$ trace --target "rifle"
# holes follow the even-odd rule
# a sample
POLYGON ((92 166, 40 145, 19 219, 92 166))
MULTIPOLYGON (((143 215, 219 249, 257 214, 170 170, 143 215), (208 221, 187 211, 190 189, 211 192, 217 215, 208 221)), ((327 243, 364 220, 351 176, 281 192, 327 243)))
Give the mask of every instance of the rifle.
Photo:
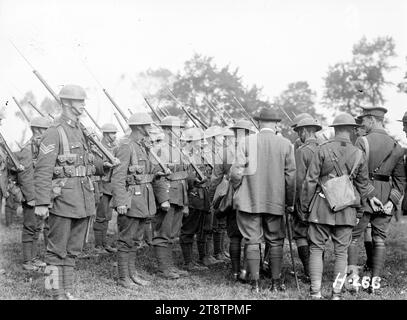
POLYGON ((223 124, 223 125, 227 126, 229 125, 225 118, 222 115, 209 101, 207 98, 204 98, 204 101, 207 106, 214 114, 218 116, 218 117, 221 121, 223 124))
POLYGON ((129 107, 128 110, 131 116, 132 114, 133 116, 133 113, 129 107))
POLYGON ((21 172, 25 169, 23 165, 19 162, 17 158, 11 150, 8 145, 0 131, 0 144, 2 144, 5 151, 7 155, 10 159, 17 172, 21 172))
POLYGON ((209 126, 202 121, 204 120, 201 120, 198 116, 193 113, 192 112, 190 107, 189 110, 188 110, 190 114, 201 126, 205 131, 208 127, 209 126))
POLYGON ((113 113, 117 121, 125 134, 126 130, 124 126, 121 122, 117 113, 115 112, 113 113))
POLYGON ((102 131, 101 127, 99 126, 95 120, 89 113, 85 108, 84 110, 87 115, 91 120, 100 132, 101 131, 102 131))
POLYGON ((22 107, 15 97, 14 96, 12 97, 14 101, 20 110, 23 116, 26 120, 28 122, 30 122, 30 120, 28 116, 24 111, 22 107))
MULTIPOLYGON (((109 161, 111 164, 116 165, 119 161, 118 159, 114 157, 110 151, 101 143, 95 133, 89 132, 81 122, 79 122, 80 129, 82 130, 84 134, 99 150, 109 161)), ((59 104, 63 104, 62 103, 58 96, 48 84, 45 80, 36 70, 33 70, 33 72, 39 80, 45 87, 48 91, 59 104)), ((30 63, 18 49, 10 39, 10 41, 19 53, 32 69, 34 69, 32 65, 30 63)))
POLYGON ((49 113, 48 112, 48 116, 53 120, 55 119, 55 117, 49 113))
POLYGON ((28 101, 28 102, 34 110, 35 110, 41 115, 39 116, 45 117, 45 116, 34 104, 30 101, 28 101))
POLYGON ((195 122, 195 118, 191 115, 185 106, 177 99, 172 91, 168 88, 167 87, 168 92, 169 92, 171 97, 181 108, 194 125, 195 127, 199 128, 200 126, 195 122))
POLYGON ((251 121, 255 128, 258 130, 259 128, 255 121, 254 120, 243 106, 236 97, 234 97, 232 98, 236 101, 238 105, 241 109, 243 113, 246 117, 247 119, 251 121))
POLYGON ((216 98, 214 98, 215 102, 216 102, 220 109, 229 119, 230 120, 234 123, 235 121, 233 117, 231 115, 226 109, 224 106, 222 106, 216 98))
POLYGON ((283 108, 279 105, 278 106, 279 108, 290 121, 290 122, 294 122, 293 121, 283 108))
POLYGON ((105 94, 109 100, 116 109, 121 115, 123 119, 127 122, 128 122, 128 118, 117 104, 110 95, 107 91, 107 90, 103 88, 102 90, 105 94))
POLYGON ((148 98, 143 97, 143 98, 147 105, 158 120, 160 123, 162 120, 162 119, 158 114, 157 112, 152 106, 147 99, 148 98))

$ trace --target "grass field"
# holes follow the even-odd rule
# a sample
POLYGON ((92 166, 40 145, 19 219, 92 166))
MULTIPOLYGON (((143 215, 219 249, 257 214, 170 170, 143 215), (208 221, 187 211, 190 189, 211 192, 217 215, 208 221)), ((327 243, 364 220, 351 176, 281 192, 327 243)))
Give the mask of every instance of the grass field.
MULTIPOLYGON (((77 262, 74 286, 74 295, 80 299, 226 299, 308 299, 309 285, 300 282, 301 294, 296 291, 294 278, 290 273, 291 267, 288 246, 286 244, 283 270, 287 291, 282 294, 273 294, 266 289, 258 294, 251 293, 249 285, 235 283, 227 278, 229 266, 225 264, 213 266, 210 270, 192 274, 188 277, 175 280, 164 280, 154 275, 156 263, 150 248, 140 250, 138 264, 139 268, 151 281, 152 285, 148 287, 141 287, 134 291, 121 288, 116 285, 117 274, 114 255, 82 259, 77 262)), ((0 276, 0 299, 50 299, 44 287, 43 274, 23 271, 21 264, 21 247, 20 243, 21 233, 20 222, 8 228, 0 225, 0 265, 6 272, 0 276)), ((354 295, 346 293, 343 298, 352 300, 375 299, 407 299, 407 216, 397 222, 393 219, 387 244, 387 257, 383 275, 385 283, 381 296, 372 296, 364 292, 354 295)), ((329 244, 325 260, 323 284, 323 295, 329 296, 331 285, 333 262, 332 244, 329 244)), ((179 266, 182 262, 181 251, 176 243, 174 255, 179 266)), ((262 279, 262 287, 267 288, 269 279, 262 279)), ((301 266, 295 251, 296 267, 301 270, 301 266)), ((360 264, 364 262, 365 256, 361 255, 360 264)))

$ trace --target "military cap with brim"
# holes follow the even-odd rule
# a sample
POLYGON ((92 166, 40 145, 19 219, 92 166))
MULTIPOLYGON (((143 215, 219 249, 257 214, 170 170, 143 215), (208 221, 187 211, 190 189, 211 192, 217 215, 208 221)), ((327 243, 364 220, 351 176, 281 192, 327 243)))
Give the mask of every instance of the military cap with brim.
POLYGON ((355 118, 351 115, 347 113, 341 113, 334 118, 333 123, 328 127, 344 126, 348 126, 359 127, 360 125, 356 123, 355 118))
POLYGON ((259 115, 253 116, 254 120, 263 121, 270 121, 279 122, 282 120, 278 113, 272 109, 270 108, 262 108, 258 114, 259 115))
POLYGON ((403 118, 401 120, 397 120, 397 121, 402 122, 407 122, 407 112, 405 112, 403 118))
POLYGON ((384 117, 385 113, 387 113, 387 109, 383 107, 377 107, 373 106, 375 107, 362 107, 362 114, 358 117, 362 118, 366 116, 384 117))
POLYGON ((244 129, 253 132, 255 132, 255 130, 252 123, 250 121, 243 119, 239 119, 241 120, 237 120, 233 125, 228 128, 233 129, 244 129))
POLYGON ((297 125, 294 129, 295 130, 297 130, 302 127, 315 127, 319 132, 322 128, 322 127, 318 121, 317 119, 311 118, 305 118, 301 120, 300 120, 297 125))
POLYGON ((300 113, 302 114, 298 114, 293 120, 293 124, 290 126, 293 128, 295 128, 300 121, 306 118, 312 118, 312 116, 310 114, 306 113, 300 113))

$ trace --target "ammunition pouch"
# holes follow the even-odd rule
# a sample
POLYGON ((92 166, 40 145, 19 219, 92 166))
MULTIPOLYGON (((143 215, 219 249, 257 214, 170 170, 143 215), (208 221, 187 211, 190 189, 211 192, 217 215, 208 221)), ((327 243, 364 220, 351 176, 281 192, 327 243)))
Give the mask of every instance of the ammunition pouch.
POLYGON ((56 198, 62 195, 62 189, 65 185, 67 181, 67 178, 63 178, 65 179, 56 179, 52 180, 51 185, 51 202, 56 198))
POLYGON ((128 175, 126 179, 127 186, 128 185, 137 185, 151 183, 153 180, 155 176, 154 174, 135 174, 131 175, 128 175))
POLYGON ((95 166, 93 165, 84 166, 82 165, 76 166, 70 165, 67 165, 63 166, 58 166, 54 167, 54 170, 53 179, 63 178, 82 177, 91 176, 95 174, 96 170, 95 166))
POLYGON ((167 176, 166 177, 168 180, 173 181, 184 180, 188 178, 188 172, 186 171, 181 171, 177 172, 174 172, 167 176))

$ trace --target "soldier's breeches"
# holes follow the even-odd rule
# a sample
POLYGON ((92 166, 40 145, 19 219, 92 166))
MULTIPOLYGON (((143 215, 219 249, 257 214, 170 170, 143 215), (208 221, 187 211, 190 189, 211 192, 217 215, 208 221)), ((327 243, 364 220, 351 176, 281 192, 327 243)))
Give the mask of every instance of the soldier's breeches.
POLYGON ((307 235, 309 223, 307 222, 302 221, 295 215, 293 215, 292 223, 293 237, 293 238, 296 242, 297 247, 305 246, 308 245, 307 235))
POLYGON ((75 219, 58 216, 50 213, 48 219, 49 229, 47 250, 45 256, 45 260, 47 264, 59 266, 75 266, 75 259, 82 251, 85 239, 89 218, 85 218, 75 219))
POLYGON ((22 242, 30 242, 37 241, 39 237, 39 234, 41 230, 41 225, 42 221, 41 218, 34 214, 34 207, 27 206, 24 202, 23 207, 23 219, 22 238, 22 242))
POLYGON ((112 219, 112 208, 110 208, 109 204, 112 197, 112 196, 104 194, 103 194, 97 207, 96 212, 96 218, 94 223, 93 228, 96 231, 100 231, 105 232, 103 231, 107 230, 109 221, 112 219))
POLYGON ((144 229, 146 218, 140 218, 132 217, 124 215, 118 215, 118 230, 119 232, 117 246, 118 251, 126 252, 135 251, 140 247, 141 247, 143 238, 144 229))
POLYGON ((174 233, 175 234, 179 232, 173 229, 175 225, 180 225, 179 222, 175 222, 174 223, 175 219, 180 219, 180 213, 182 215, 182 207, 176 206, 171 205, 168 211, 158 210, 156 214, 153 218, 152 224, 153 226, 153 233, 152 246, 160 246, 167 247, 171 241, 174 233))
POLYGON ((236 216, 237 222, 238 227, 241 233, 243 238, 245 239, 245 243, 251 245, 256 245, 260 244, 263 236, 262 216, 261 214, 245 213, 247 212, 238 211, 236 216))
POLYGON ((392 216, 382 214, 378 214, 374 213, 372 214, 365 212, 359 222, 354 228, 352 234, 352 239, 358 241, 362 237, 370 222, 372 230, 371 233, 372 238, 377 237, 382 238, 380 239, 386 240, 389 228, 389 226, 392 216))
POLYGON ((327 241, 331 236, 334 246, 334 253, 335 257, 334 270, 334 281, 337 277, 341 279, 346 275, 347 259, 347 252, 351 242, 352 236, 352 226, 332 226, 320 224, 310 223, 308 234, 310 243, 310 260, 309 267, 310 265, 311 291, 313 293, 320 291, 323 265, 322 255, 327 241))
POLYGON ((204 233, 202 229, 202 226, 205 213, 204 211, 194 209, 190 208, 189 215, 183 218, 180 236, 180 243, 193 243, 193 239, 195 234, 198 234, 198 238, 204 233))
POLYGON ((180 236, 180 235, 182 224, 184 212, 183 214, 183 207, 178 206, 174 205, 174 215, 172 224, 171 235, 171 241, 172 241, 176 240, 174 239, 180 236))

